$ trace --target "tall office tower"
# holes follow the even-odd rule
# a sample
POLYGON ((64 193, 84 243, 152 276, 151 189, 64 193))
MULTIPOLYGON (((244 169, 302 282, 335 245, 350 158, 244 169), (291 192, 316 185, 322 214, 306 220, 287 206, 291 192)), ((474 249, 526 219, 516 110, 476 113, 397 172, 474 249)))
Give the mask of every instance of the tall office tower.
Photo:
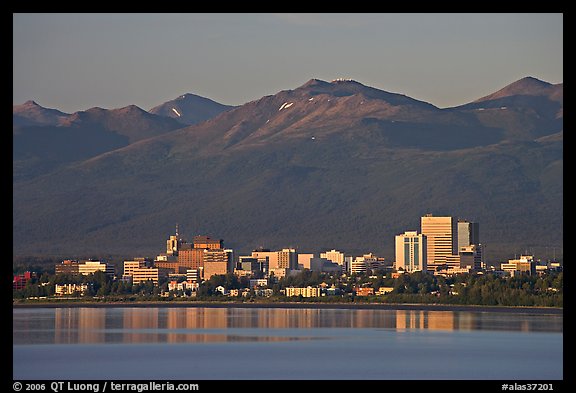
POLYGON ((226 249, 227 250, 217 249, 203 249, 203 269, 204 279, 208 280, 214 275, 222 275, 232 271, 231 268, 233 257, 232 250, 226 249))
POLYGON ((475 246, 474 251, 474 260, 476 261, 475 265, 478 265, 478 261, 480 261, 480 267, 477 267, 477 269, 484 267, 484 245, 480 243, 479 228, 479 223, 469 222, 465 220, 458 220, 458 252, 461 253, 465 247, 475 246))
POLYGON ((203 267, 204 249, 198 248, 192 248, 190 244, 185 244, 179 249, 178 254, 178 263, 180 268, 191 269, 197 269, 203 267))
POLYGON ((399 270, 401 268, 406 272, 411 273, 417 271, 422 271, 427 269, 427 240, 426 236, 417 233, 417 231, 407 231, 403 234, 395 236, 396 269, 399 270))
POLYGON ((458 250, 461 250, 462 247, 466 247, 472 245, 476 245, 480 244, 479 237, 479 223, 470 222, 463 220, 458 220, 457 228, 458 234, 458 250))
MULTIPOLYGON (((278 264, 277 268, 281 268, 285 269, 296 270, 298 267, 297 254, 295 249, 283 249, 280 251, 278 251, 278 264)), ((271 265, 270 268, 274 268, 271 265)))
POLYGON ((458 255, 457 244, 458 246, 457 231, 457 221, 452 217, 448 216, 436 217, 431 214, 427 214, 421 218, 421 232, 427 239, 427 270, 434 271, 439 267, 445 265, 447 261, 447 257, 454 255, 458 255))
POLYGON ((178 231, 178 224, 176 224, 176 231, 175 235, 171 235, 167 241, 166 252, 169 255, 178 255, 178 251, 180 243, 178 231))

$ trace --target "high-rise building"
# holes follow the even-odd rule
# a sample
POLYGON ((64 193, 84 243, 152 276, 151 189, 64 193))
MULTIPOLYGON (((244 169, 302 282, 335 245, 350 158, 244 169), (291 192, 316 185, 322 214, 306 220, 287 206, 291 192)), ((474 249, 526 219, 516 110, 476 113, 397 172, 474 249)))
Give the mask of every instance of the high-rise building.
POLYGON ((280 269, 297 270, 298 266, 298 255, 295 249, 283 249, 279 251, 271 251, 268 249, 258 249, 252 251, 251 257, 256 258, 260 261, 263 270, 266 274, 272 269, 280 269))
POLYGON ((427 237, 427 269, 432 272, 445 265, 447 261, 447 257, 454 255, 458 255, 457 246, 458 242, 457 233, 457 222, 454 217, 446 216, 436 217, 431 214, 427 214, 421 218, 421 234, 427 237))
MULTIPOLYGON (((465 220, 458 220, 458 252, 461 254, 463 247, 475 246, 473 252, 476 263, 477 264, 479 260, 480 265, 479 269, 484 267, 484 246, 480 242, 479 223, 469 222, 465 220)), ((467 258, 465 263, 469 263, 468 258, 467 258)), ((470 251, 469 249, 466 255, 469 255, 470 251)))
POLYGON ((273 252, 268 249, 261 248, 253 251, 252 250, 251 257, 256 258, 259 262, 261 266, 262 271, 267 274, 269 273, 270 266, 278 266, 278 252, 273 252))
POLYGON ((417 231, 407 231, 403 234, 397 235, 395 238, 395 243, 396 269, 399 270, 401 269, 409 273, 417 271, 422 271, 427 269, 427 238, 422 234, 418 234, 417 231))
POLYGON ((482 266, 482 260, 481 245, 472 244, 472 245, 461 247, 459 251, 460 261, 460 268, 469 268, 475 270, 481 270, 482 266))
POLYGON ((223 247, 223 240, 221 239, 218 240, 214 239, 209 238, 211 237, 205 236, 194 236, 193 241, 194 248, 207 249, 222 249, 223 247))
POLYGON ((471 222, 464 220, 459 219, 457 224, 458 240, 458 250, 461 250, 462 247, 466 247, 472 245, 476 245, 480 244, 479 227, 479 223, 471 222))
POLYGON ((200 248, 195 248, 185 246, 179 250, 178 257, 178 263, 180 268, 191 269, 197 269, 203 266, 204 249, 200 248))
POLYGON ((232 250, 226 249, 227 250, 217 249, 204 249, 203 268, 204 279, 208 280, 214 275, 221 275, 226 274, 233 271, 232 267, 233 255, 232 250))
POLYGON ((283 249, 280 251, 278 251, 278 265, 274 267, 275 266, 270 266, 270 268, 277 268, 293 270, 297 270, 298 266, 297 255, 295 249, 283 249))
POLYGON ((177 255, 178 253, 178 241, 177 236, 171 235, 167 241, 166 253, 169 255, 177 255))
POLYGON ((299 253, 297 257, 298 265, 298 269, 309 269, 310 271, 310 262, 313 257, 314 259, 314 254, 310 253, 302 254, 304 253, 299 253))
POLYGON ((369 253, 362 256, 354 257, 350 264, 350 273, 352 274, 356 273, 357 274, 361 274, 365 273, 369 270, 375 270, 379 268, 381 264, 378 257, 372 253, 369 253))
POLYGON ((325 252, 320 254, 320 257, 341 265, 345 265, 345 256, 343 252, 338 251, 334 249, 325 252))

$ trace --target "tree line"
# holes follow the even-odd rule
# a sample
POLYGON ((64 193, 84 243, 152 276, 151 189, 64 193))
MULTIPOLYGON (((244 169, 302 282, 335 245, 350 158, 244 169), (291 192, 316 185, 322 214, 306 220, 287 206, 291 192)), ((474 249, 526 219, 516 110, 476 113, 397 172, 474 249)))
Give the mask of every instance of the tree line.
MULTIPOLYGON (((563 272, 553 272, 540 276, 520 275, 513 277, 502 277, 489 273, 479 275, 473 274, 461 274, 448 277, 437 276, 422 272, 400 274, 397 278, 392 278, 390 273, 382 271, 347 275, 317 272, 304 269, 301 273, 270 281, 268 287, 274 291, 270 301, 302 301, 302 298, 288 298, 282 294, 287 287, 316 287, 320 285, 339 289, 339 295, 325 296, 318 298, 306 298, 306 301, 339 302, 428 303, 474 305, 563 307, 563 272), (393 288, 389 294, 377 296, 356 296, 354 290, 361 287, 373 288, 376 293, 380 287, 393 288)), ((54 296, 56 284, 87 284, 88 288, 85 297, 107 297, 140 300, 158 299, 161 291, 167 291, 168 283, 166 278, 156 285, 149 281, 135 285, 121 280, 115 280, 101 271, 89 275, 55 274, 44 272, 30 279, 22 290, 13 290, 13 299, 54 296)), ((223 299, 216 287, 223 286, 226 290, 248 288, 250 279, 229 274, 223 275, 216 275, 201 283, 196 293, 197 300, 223 299)), ((80 292, 70 296, 81 297, 80 292)))

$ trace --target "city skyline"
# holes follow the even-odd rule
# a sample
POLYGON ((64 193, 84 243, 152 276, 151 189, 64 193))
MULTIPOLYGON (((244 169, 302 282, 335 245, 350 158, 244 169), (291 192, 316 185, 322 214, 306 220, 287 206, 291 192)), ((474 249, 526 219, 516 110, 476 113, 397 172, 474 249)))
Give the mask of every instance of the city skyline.
POLYGON ((227 105, 238 105, 299 85, 312 78, 328 80, 348 78, 388 91, 401 93, 443 107, 465 104, 520 78, 530 76, 553 83, 563 83, 563 13, 521 14, 486 13, 482 14, 328 14, 21 14, 15 13, 13 19, 13 105, 34 99, 43 106, 71 113, 93 107, 116 108, 134 104, 147 109, 185 93, 197 94, 227 105))

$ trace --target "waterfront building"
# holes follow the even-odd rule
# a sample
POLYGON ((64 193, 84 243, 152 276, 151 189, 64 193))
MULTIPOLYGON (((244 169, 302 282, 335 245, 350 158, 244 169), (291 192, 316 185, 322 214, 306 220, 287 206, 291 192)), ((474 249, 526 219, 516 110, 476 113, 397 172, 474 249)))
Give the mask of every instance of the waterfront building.
POLYGON ((35 277, 35 274, 28 271, 27 271, 22 274, 16 275, 13 276, 13 290, 20 290, 24 288, 29 280, 33 277, 35 277))
POLYGON ((70 284, 55 284, 55 295, 60 296, 71 295, 77 292, 81 294, 81 295, 85 295, 88 290, 88 284, 84 283, 85 284, 74 284, 68 283, 70 284))
POLYGON ((417 271, 422 271, 427 269, 427 239, 425 235, 416 233, 418 231, 404 231, 406 233, 395 236, 395 265, 396 269, 411 273, 417 271))
POLYGON ((374 288, 370 287, 360 287, 354 289, 354 294, 355 292, 356 296, 370 296, 374 295, 374 288))
POLYGON ((381 296, 381 295, 385 295, 392 292, 395 289, 392 287, 379 287, 377 292, 374 294, 381 296))
POLYGON ((300 296, 307 298, 314 297, 320 297, 321 295, 321 290, 319 287, 315 287, 307 286, 306 288, 294 287, 288 287, 285 289, 285 293, 287 297, 300 296))

